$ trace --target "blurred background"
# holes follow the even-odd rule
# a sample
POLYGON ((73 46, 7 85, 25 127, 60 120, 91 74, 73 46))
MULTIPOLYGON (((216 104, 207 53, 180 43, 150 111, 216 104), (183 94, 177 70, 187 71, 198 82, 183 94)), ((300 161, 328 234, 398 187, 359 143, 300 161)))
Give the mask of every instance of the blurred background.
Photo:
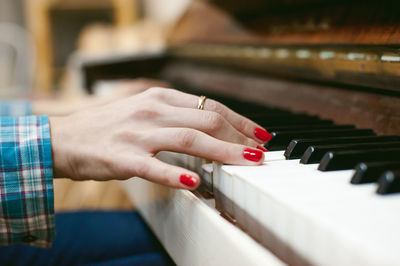
MULTIPOLYGON (((87 61, 162 52, 165 47, 165 36, 187 7, 191 0, 172 0, 166 1, 144 0, 0 0, 0 99, 47 97, 70 98, 79 97, 87 93, 81 80, 81 66, 87 61)), ((90 209, 128 209, 134 207, 117 182, 75 182, 61 179, 55 181, 55 210, 90 209)))

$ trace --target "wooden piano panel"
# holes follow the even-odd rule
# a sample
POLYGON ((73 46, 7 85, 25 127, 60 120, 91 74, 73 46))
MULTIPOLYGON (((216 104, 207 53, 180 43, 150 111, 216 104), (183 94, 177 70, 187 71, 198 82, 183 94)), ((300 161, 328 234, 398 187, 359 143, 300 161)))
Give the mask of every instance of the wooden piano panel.
POLYGON ((254 2, 252 9, 246 9, 247 5, 237 5, 236 9, 246 11, 238 16, 233 17, 231 1, 223 0, 217 2, 220 6, 215 6, 211 1, 195 0, 180 21, 171 32, 170 41, 173 44, 191 41, 216 42, 271 44, 285 45, 291 44, 355 44, 400 45, 400 19, 399 15, 400 5, 398 1, 391 0, 339 1, 265 1, 250 0, 249 8, 254 2), (268 4, 274 2, 273 6, 268 4))
POLYGON ((316 84, 294 80, 286 80, 251 74, 248 72, 231 70, 219 67, 185 62, 170 64, 164 71, 163 76, 177 84, 189 87, 199 88, 214 93, 232 96, 239 99, 257 102, 265 105, 281 107, 296 111, 303 111, 311 114, 315 114, 325 118, 333 119, 337 124, 353 124, 360 128, 371 128, 379 135, 400 134, 400 98, 392 96, 363 91, 348 90, 338 87, 320 84, 316 84))
POLYGON ((305 78, 312 80, 333 82, 393 91, 400 91, 400 16, 399 18, 400 5, 398 1, 389 0, 375 1, 282 1, 264 1, 250 0, 249 6, 243 7, 245 13, 233 14, 228 1, 221 0, 215 1, 228 11, 220 8, 207 1, 197 0, 192 3, 186 13, 172 31, 169 40, 170 45, 177 48, 172 53, 183 57, 231 66, 238 66, 272 75, 279 75, 291 78, 305 78), (245 7, 252 7, 251 12, 245 7))

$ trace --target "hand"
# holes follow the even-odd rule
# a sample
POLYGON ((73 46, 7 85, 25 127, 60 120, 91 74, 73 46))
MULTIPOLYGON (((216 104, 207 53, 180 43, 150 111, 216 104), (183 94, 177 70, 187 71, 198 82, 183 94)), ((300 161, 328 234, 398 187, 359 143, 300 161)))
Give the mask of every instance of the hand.
POLYGON ((142 79, 137 79, 122 81, 112 87, 112 92, 108 92, 107 94, 98 96, 99 95, 91 95, 77 96, 71 99, 41 99, 33 101, 33 113, 36 115, 67 115, 77 111, 92 107, 99 106, 140 93, 152 87, 169 87, 168 83, 162 81, 140 78, 142 79))
POLYGON ((254 135, 255 129, 262 130, 260 126, 246 118, 234 112, 222 104, 211 99, 207 99, 203 110, 197 110, 198 96, 188 94, 171 89, 159 88, 152 88, 137 95, 105 105, 84 110, 65 117, 50 117, 54 171, 54 177, 66 177, 77 180, 92 179, 96 180, 125 179, 135 176, 141 177, 154 182, 177 188, 192 189, 196 188, 200 181, 197 174, 186 169, 164 163, 154 157, 158 151, 171 151, 189 154, 229 164, 242 165, 260 165, 263 161, 263 152, 254 148, 263 142, 254 135))

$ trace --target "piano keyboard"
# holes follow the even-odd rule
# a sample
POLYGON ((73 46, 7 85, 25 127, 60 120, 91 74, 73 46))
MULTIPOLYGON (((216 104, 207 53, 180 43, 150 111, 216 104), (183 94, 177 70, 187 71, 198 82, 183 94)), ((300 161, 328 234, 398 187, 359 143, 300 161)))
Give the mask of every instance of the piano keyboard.
POLYGON ((139 179, 127 180, 124 185, 142 215, 176 263, 182 265, 345 265, 397 265, 400 260, 397 243, 400 238, 400 165, 400 136, 378 136, 370 129, 358 129, 351 125, 336 125, 333 121, 312 115, 247 103, 227 98, 210 96, 265 127, 271 134, 271 139, 265 146, 267 150, 264 165, 254 167, 225 165, 200 158, 177 153, 163 152, 158 155, 160 159, 198 172, 202 179, 199 197, 194 196, 191 192, 171 189, 139 179), (219 217, 219 211, 228 221, 219 217))
POLYGON ((242 102, 223 99, 218 99, 240 113, 252 119, 267 129, 273 137, 265 146, 268 150, 264 164, 257 167, 222 165, 218 163, 210 164, 199 158, 183 156, 183 165, 199 172, 210 193, 214 195, 217 208, 251 236, 270 250, 286 263, 298 265, 397 265, 399 260, 397 244, 400 234, 398 227, 400 222, 400 175, 400 136, 378 136, 370 129, 357 129, 350 125, 335 125, 332 121, 305 114, 294 114, 288 111, 260 106, 248 105, 242 102))

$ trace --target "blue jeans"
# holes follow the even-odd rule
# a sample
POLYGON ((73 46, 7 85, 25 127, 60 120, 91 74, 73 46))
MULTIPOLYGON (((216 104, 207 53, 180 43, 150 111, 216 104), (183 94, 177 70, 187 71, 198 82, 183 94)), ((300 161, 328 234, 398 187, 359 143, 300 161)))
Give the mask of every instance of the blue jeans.
POLYGON ((83 212, 78 212, 62 213, 56 214, 56 236, 52 248, 48 249, 44 249, 27 246, 14 246, 0 247, 0 265, 112 265, 173 265, 173 263, 165 251, 137 212, 103 211, 87 211, 83 212))

